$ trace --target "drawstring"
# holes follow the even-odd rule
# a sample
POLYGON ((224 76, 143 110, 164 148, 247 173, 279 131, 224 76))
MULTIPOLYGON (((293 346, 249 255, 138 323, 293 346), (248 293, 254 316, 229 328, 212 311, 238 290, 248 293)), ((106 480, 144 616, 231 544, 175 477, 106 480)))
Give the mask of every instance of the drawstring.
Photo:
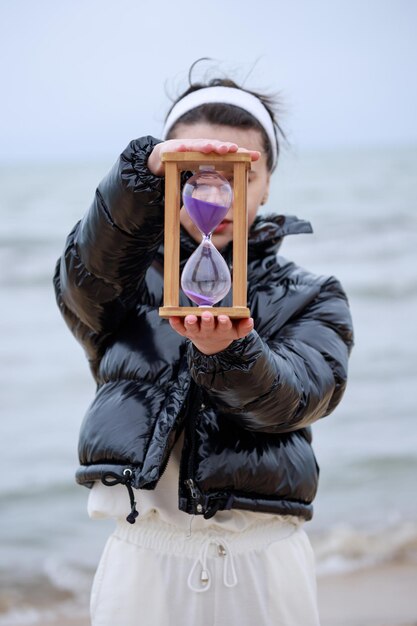
POLYGON ((218 546, 218 555, 224 558, 223 569, 223 582, 226 587, 233 587, 237 585, 238 581, 233 559, 233 555, 227 540, 210 537, 205 541, 201 547, 199 555, 193 565, 188 577, 187 583, 190 590, 197 592, 205 592, 211 587, 211 574, 207 566, 207 559, 209 547, 212 543, 218 546), (202 586, 198 587, 194 586, 192 582, 192 578, 195 571, 199 564, 201 565, 200 581, 202 586), (230 569, 231 579, 228 581, 228 569, 230 569))
POLYGON ((126 519, 130 524, 134 524, 137 517, 138 517, 139 513, 136 508, 136 502, 134 497, 134 493, 132 488, 130 482, 126 482, 125 485, 127 487, 129 495, 130 500, 131 510, 126 519))
POLYGON ((131 469, 127 468, 123 470, 123 478, 116 474, 112 472, 108 472, 101 477, 102 483, 106 486, 113 486, 117 484, 121 484, 125 485, 128 491, 130 502, 131 510, 125 520, 131 524, 134 524, 137 517, 138 517, 139 513, 136 508, 136 503, 132 486, 131 485, 131 478, 133 473, 131 469))

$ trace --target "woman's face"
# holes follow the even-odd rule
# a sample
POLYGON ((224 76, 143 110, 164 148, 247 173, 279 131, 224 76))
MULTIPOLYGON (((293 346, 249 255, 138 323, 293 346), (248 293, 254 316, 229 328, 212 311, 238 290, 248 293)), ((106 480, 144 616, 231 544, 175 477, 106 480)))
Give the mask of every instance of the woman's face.
MULTIPOLYGON (((201 122, 190 124, 178 124, 170 136, 171 139, 196 139, 201 138, 214 139, 236 143, 240 147, 261 151, 260 160, 252 162, 252 167, 249 172, 247 196, 248 216, 248 228, 250 228, 255 218, 260 205, 266 202, 268 196, 270 179, 270 173, 267 168, 262 137, 259 131, 255 129, 244 129, 201 122)), ((218 228, 213 231, 212 240, 217 249, 221 249, 233 239, 233 204, 226 216, 218 228)), ((202 235, 190 218, 183 206, 180 212, 180 221, 185 229, 197 242, 201 241, 202 235)))

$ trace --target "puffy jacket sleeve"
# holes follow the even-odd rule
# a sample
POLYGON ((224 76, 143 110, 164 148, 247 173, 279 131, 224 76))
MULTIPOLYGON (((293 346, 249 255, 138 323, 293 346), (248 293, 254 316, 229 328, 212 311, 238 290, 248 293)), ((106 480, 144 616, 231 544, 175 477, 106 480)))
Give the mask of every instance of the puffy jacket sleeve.
POLYGON ((189 366, 193 378, 205 391, 205 395, 219 414, 235 420, 247 429, 273 433, 283 433, 306 427, 335 409, 342 397, 346 386, 348 359, 353 343, 352 323, 347 298, 336 278, 329 278, 324 283, 315 299, 300 313, 285 324, 266 341, 254 330, 245 338, 235 341, 226 350, 211 356, 203 355, 191 343, 188 352, 189 366))
POLYGON ((57 263, 54 278, 54 287, 59 308, 70 329, 83 345, 94 370, 94 362, 98 359, 101 345, 120 323, 127 312, 137 300, 144 296, 145 275, 163 238, 163 201, 164 179, 153 175, 147 168, 147 160, 158 140, 148 136, 131 142, 98 187, 91 207, 81 221, 77 223, 67 239, 64 253, 57 263))

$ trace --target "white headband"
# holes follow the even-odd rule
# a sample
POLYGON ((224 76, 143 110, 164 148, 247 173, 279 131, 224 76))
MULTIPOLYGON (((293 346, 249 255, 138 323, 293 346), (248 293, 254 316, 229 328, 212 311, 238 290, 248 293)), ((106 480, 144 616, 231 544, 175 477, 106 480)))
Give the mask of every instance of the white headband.
POLYGON ((246 111, 252 115, 261 125, 265 131, 271 144, 273 156, 273 166, 275 166, 277 159, 277 142, 272 121, 267 109, 257 97, 243 90, 231 87, 217 86, 199 89, 187 95, 174 105, 166 120, 163 131, 163 139, 166 139, 168 132, 183 115, 201 105, 210 103, 227 104, 233 105, 246 111))

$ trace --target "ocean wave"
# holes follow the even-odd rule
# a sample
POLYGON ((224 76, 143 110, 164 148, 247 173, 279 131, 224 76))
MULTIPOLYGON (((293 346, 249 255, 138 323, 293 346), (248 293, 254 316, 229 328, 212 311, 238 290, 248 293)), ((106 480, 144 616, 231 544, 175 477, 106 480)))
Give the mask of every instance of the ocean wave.
POLYGON ((16 624, 39 624, 46 623, 64 615, 73 616, 78 612, 84 613, 88 605, 88 592, 83 593, 79 591, 75 594, 72 590, 63 589, 53 583, 45 576, 37 574, 36 578, 32 577, 25 579, 11 580, 9 575, 7 580, 2 580, 0 596, 0 626, 12 626, 16 624))
POLYGON ((38 624, 64 616, 85 615, 88 606, 90 589, 94 573, 93 569, 71 562, 51 556, 45 559, 42 564, 38 564, 38 571, 0 571, 0 626, 11 626, 15 624, 38 624))
POLYGON ((347 572, 365 568, 383 563, 387 563, 399 560, 411 560, 417 564, 417 519, 393 523, 379 528, 369 529, 362 529, 346 524, 338 525, 319 533, 311 534, 310 538, 316 558, 317 575, 342 574, 347 572))

